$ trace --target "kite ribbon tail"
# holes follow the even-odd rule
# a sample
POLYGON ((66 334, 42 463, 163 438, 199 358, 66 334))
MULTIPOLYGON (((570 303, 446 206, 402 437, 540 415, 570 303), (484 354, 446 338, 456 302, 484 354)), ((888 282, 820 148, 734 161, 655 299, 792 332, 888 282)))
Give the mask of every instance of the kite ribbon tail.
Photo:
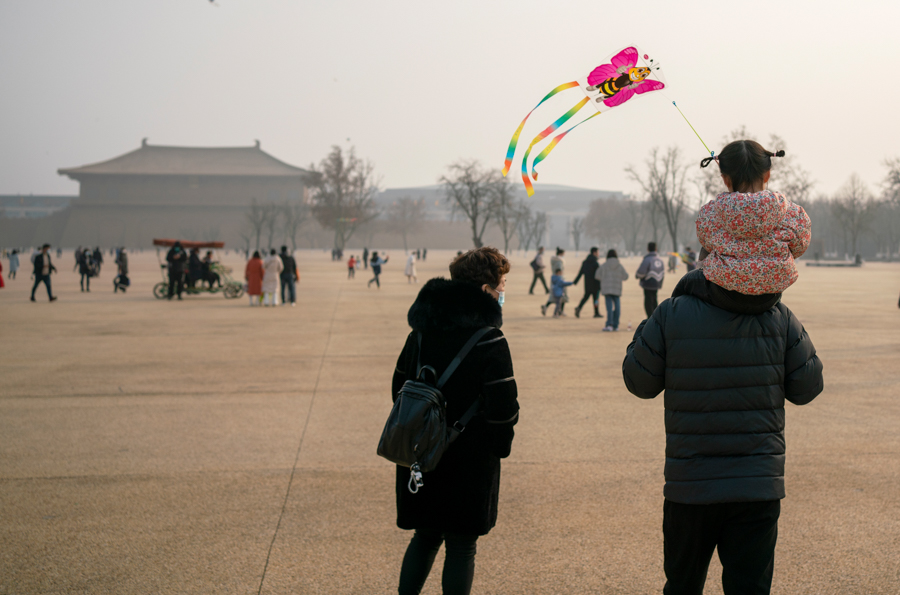
POLYGON ((508 148, 504 166, 502 173, 505 178, 511 166, 519 136, 529 116, 544 102, 558 93, 565 90, 579 86, 578 81, 572 81, 558 86, 552 90, 526 115, 513 135, 508 148))
POLYGON ((566 122, 588 103, 590 98, 586 97, 579 102, 534 138, 528 148, 523 159, 521 169, 522 179, 529 197, 534 194, 534 189, 528 176, 527 167, 527 161, 531 150, 536 144, 554 132, 566 122))
POLYGON ((562 133, 553 138, 551 142, 547 146, 534 160, 532 166, 532 177, 536 182, 538 178, 538 172, 536 172, 536 168, 539 163, 544 160, 555 147, 566 135, 577 127, 594 117, 603 113, 598 111, 562 133))

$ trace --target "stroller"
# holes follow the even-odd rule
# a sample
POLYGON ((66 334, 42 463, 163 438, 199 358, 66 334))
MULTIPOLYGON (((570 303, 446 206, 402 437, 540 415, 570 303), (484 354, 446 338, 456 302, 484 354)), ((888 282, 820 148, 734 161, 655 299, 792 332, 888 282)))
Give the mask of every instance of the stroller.
POLYGON ((123 293, 127 290, 125 289, 130 286, 130 280, 127 276, 122 274, 118 274, 114 279, 114 293, 117 293, 120 289, 123 293))

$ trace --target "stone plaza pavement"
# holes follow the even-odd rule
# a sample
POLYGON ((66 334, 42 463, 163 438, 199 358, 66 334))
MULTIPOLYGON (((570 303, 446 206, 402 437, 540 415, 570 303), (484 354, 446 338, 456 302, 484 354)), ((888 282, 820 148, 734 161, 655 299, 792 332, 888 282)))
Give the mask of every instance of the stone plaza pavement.
MULTIPOLYGON (((82 294, 67 251, 52 280, 60 301, 49 304, 42 286, 36 303, 29 302, 29 266, 0 295, 0 593, 168 593, 375 594, 395 592, 401 558, 410 535, 394 526, 393 466, 375 455, 376 442, 390 407, 390 377, 407 332, 406 313, 420 286, 406 284, 402 251, 393 251, 380 290, 366 288, 367 270, 347 281, 345 266, 309 250, 298 257, 302 276, 297 307, 249 308, 246 301, 206 295, 173 302, 155 300, 149 291, 160 276, 155 253, 132 254, 133 286, 126 295, 112 293, 112 265, 82 294)), ((522 410, 511 457, 504 461, 497 528, 479 541, 475 594, 660 593, 662 588, 662 503, 664 435, 662 398, 643 402, 625 391, 620 363, 632 334, 623 329, 642 320, 642 296, 634 279, 624 284, 622 331, 602 334, 603 320, 566 318, 540 317, 541 296, 527 296, 530 256, 518 254, 508 283, 504 328, 514 359, 522 410)), ((873 263, 858 269, 801 269, 801 279, 783 298, 808 329, 825 367, 826 391, 807 407, 788 405, 786 481, 773 590, 780 594, 895 594, 900 592, 900 347, 900 265, 873 263)), ((419 266, 420 282, 445 273, 451 252, 433 252, 419 266)), ((720 567, 714 558, 705 592, 721 594, 720 567)), ((440 593, 440 554, 424 593, 440 593)), ((567 255, 567 278, 573 278, 582 257, 567 255)), ((233 253, 224 259, 242 272, 244 263, 233 253)), ((660 292, 668 296, 684 266, 660 292)), ((623 261, 632 274, 639 259, 623 261)))

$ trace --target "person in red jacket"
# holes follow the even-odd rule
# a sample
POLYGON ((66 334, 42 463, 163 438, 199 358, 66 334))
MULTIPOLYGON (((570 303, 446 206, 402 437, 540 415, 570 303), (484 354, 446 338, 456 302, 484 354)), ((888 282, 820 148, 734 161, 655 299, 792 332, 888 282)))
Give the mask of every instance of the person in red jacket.
POLYGON ((247 282, 247 292, 249 297, 250 305, 253 306, 259 305, 262 297, 262 283, 265 273, 265 269, 259 251, 255 251, 252 257, 246 264, 244 277, 247 282))

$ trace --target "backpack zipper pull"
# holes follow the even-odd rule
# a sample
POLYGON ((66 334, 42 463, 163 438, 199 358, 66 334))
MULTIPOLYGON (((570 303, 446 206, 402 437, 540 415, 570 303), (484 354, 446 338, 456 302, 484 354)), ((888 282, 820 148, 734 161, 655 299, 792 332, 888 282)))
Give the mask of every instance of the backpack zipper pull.
POLYGON ((414 463, 410 468, 410 477, 408 485, 408 488, 411 493, 416 494, 423 485, 422 475, 418 463, 414 463))

